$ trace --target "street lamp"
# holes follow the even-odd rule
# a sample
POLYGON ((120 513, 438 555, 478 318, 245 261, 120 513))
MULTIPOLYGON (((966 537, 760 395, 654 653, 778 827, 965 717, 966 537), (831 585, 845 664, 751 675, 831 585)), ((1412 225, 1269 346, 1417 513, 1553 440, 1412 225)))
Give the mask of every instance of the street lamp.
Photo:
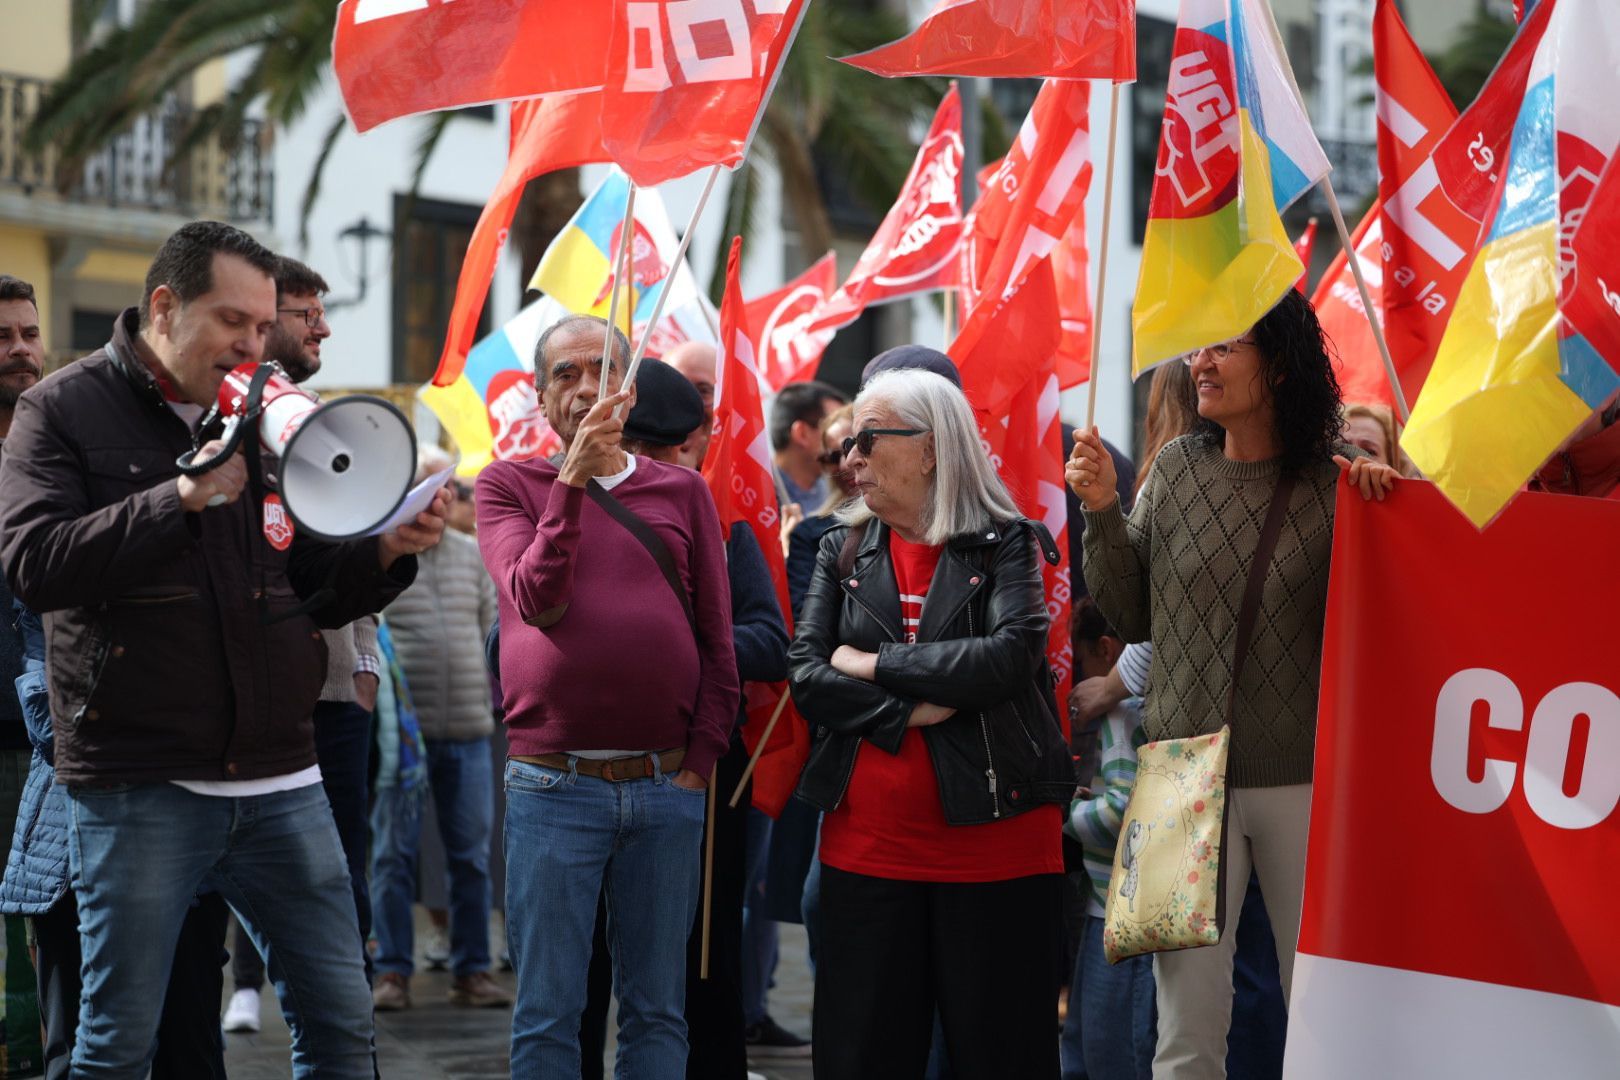
POLYGON ((367 297, 369 281, 368 268, 369 243, 372 239, 391 240, 391 232, 372 225, 364 214, 357 223, 341 230, 338 236, 339 240, 357 240, 359 249, 358 293, 350 298, 327 301, 325 306, 328 313, 363 303, 367 297))

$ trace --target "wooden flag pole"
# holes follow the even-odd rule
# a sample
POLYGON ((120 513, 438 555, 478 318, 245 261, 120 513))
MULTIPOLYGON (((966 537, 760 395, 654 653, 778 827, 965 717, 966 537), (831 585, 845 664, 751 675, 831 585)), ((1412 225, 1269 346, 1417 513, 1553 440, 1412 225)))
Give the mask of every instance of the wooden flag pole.
MULTIPOLYGON (((612 268, 610 280, 610 304, 608 318, 610 332, 605 335, 601 373, 599 379, 599 394, 605 396, 614 337, 611 328, 616 328, 621 286, 633 266, 630 256, 633 238, 634 206, 637 187, 634 181, 629 181, 625 213, 620 235, 620 250, 612 268)), ((621 388, 631 384, 627 380, 621 380, 621 388)), ((625 285, 626 296, 629 287, 625 285)))
POLYGON ((667 297, 683 264, 696 227, 717 180, 722 167, 718 165, 712 167, 672 261, 668 274, 658 290, 652 314, 647 324, 647 330, 636 345, 626 377, 626 385, 633 385, 635 377, 646 352, 653 330, 661 319, 667 297))
POLYGON ((744 788, 748 783, 791 696, 789 689, 784 690, 750 758, 728 803, 734 810, 738 805, 744 788))
POLYGON ((1092 312, 1092 333, 1087 410, 1084 430, 1089 431, 1094 428, 1099 372, 1101 328, 1104 323, 1104 304, 1111 226, 1120 84, 1116 82, 1112 84, 1105 165, 1104 195, 1095 303, 1092 312))
POLYGON ((1387 377, 1390 383, 1402 426, 1410 421, 1410 410, 1380 322, 1374 310, 1370 294, 1364 279, 1358 256, 1347 227, 1329 175, 1321 181, 1336 228, 1363 305, 1363 309, 1380 353, 1387 377))
POLYGON ((706 795, 707 810, 702 894, 703 898, 701 932, 700 980, 708 980, 709 974, 713 873, 715 833, 717 766, 711 769, 706 795))

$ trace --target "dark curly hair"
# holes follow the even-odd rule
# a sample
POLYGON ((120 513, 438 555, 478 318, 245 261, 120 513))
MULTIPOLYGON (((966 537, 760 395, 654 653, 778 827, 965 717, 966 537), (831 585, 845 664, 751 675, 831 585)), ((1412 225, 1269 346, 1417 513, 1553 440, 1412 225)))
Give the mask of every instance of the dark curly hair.
MULTIPOLYGON (((1313 306, 1303 295, 1292 289, 1253 326, 1253 335, 1261 361, 1261 371, 1273 405, 1276 428, 1282 448, 1280 465, 1285 472, 1298 472, 1311 465, 1328 461, 1342 442, 1341 393, 1328 352, 1328 346, 1313 306)), ((1210 419, 1200 419, 1194 432, 1219 449, 1224 440, 1224 430, 1210 419)))

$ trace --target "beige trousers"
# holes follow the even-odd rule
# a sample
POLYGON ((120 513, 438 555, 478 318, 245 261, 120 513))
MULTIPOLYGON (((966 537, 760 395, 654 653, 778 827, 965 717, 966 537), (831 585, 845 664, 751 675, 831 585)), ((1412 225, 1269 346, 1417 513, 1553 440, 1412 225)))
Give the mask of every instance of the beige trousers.
POLYGON ((1229 815, 1225 853, 1226 921, 1221 941, 1215 946, 1154 955, 1154 970, 1157 983, 1158 1037, 1153 1068, 1153 1080, 1223 1080, 1233 994, 1233 963, 1238 915, 1241 911, 1252 867, 1257 873, 1276 942, 1285 1001, 1289 994, 1301 912, 1307 835, 1312 786, 1306 784, 1278 787, 1229 789, 1229 815))

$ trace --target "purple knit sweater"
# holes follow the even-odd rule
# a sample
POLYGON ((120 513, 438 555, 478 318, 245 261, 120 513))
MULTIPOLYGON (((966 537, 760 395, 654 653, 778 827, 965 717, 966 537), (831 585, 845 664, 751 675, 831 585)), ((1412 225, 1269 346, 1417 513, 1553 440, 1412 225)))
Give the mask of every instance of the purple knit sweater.
POLYGON ((725 750, 739 699, 723 535, 712 498, 697 472, 640 458, 633 474, 613 489, 613 494, 652 527, 670 549, 699 624, 696 640, 675 595, 645 548, 580 489, 560 482, 557 469, 545 461, 495 462, 484 469, 477 482, 478 538, 485 562, 500 594, 500 672, 511 754, 530 755, 576 750, 686 748, 684 766, 705 776, 725 750), (565 603, 568 609, 559 621, 542 630, 530 624, 540 614, 565 603))

